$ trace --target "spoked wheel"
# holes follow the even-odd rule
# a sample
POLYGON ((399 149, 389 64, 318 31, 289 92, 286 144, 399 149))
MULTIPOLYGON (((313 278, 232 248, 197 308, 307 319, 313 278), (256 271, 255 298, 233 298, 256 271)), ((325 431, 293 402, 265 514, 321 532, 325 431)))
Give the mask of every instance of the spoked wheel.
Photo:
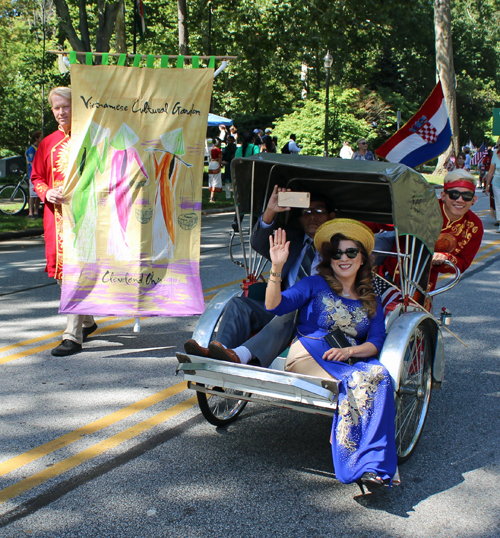
POLYGON ((19 213, 24 210, 27 202, 27 196, 25 191, 18 185, 5 185, 0 191, 0 211, 8 215, 14 215, 19 213))
POLYGON ((207 394, 203 392, 197 392, 197 398, 201 412, 208 422, 216 426, 223 426, 229 424, 237 418, 246 406, 247 401, 238 399, 238 396, 247 395, 249 394, 230 389, 225 389, 217 387, 206 387, 219 392, 234 395, 234 397, 228 398, 211 394, 207 394))
POLYGON ((429 329, 421 323, 414 328, 406 345, 400 380, 400 387, 397 392, 395 401, 396 407, 396 417, 395 421, 397 454, 399 462, 404 462, 410 457, 416 446, 424 426, 431 394, 432 378, 432 342, 429 329))

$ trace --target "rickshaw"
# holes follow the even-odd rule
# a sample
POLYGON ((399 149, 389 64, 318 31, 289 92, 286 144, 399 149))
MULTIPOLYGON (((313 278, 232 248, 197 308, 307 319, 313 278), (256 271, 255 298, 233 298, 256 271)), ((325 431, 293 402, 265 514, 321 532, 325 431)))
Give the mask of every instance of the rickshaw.
MULTIPOLYGON (((374 252, 378 255, 397 257, 400 277, 398 283, 404 300, 385 318, 387 336, 379 359, 391 375, 396 407, 395 427, 398 461, 402 463, 412 456, 424 426, 432 390, 441 388, 444 376, 444 348, 441 327, 449 318, 437 319, 423 307, 434 296, 450 289, 459 281, 460 271, 449 262, 455 273, 450 283, 429 293, 428 284, 434 246, 442 228, 442 217, 435 191, 420 174, 404 165, 280 154, 259 154, 252 157, 233 159, 232 172, 237 224, 230 240, 230 259, 245 269, 244 283, 222 289, 208 304, 195 329, 192 338, 205 348, 215 337, 227 303, 236 295, 251 294, 263 278, 267 262, 251 248, 252 224, 245 230, 242 225, 242 214, 258 218, 266 206, 274 185, 327 198, 335 208, 337 216, 382 224, 393 224, 397 238, 395 252, 374 252), (238 238, 243 250, 239 260, 234 253, 238 238)), ((249 402, 276 406, 333 417, 337 405, 338 382, 284 371, 285 357, 277 357, 269 369, 249 365, 229 363, 177 352, 178 371, 182 371, 189 387, 196 391, 200 409, 206 419, 215 426, 223 426, 235 420, 249 402)), ((279 213, 283 226, 289 213, 279 213)))

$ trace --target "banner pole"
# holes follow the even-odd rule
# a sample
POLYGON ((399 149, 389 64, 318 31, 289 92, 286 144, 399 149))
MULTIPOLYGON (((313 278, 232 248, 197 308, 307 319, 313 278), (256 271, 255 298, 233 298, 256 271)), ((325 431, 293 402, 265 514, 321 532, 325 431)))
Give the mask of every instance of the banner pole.
MULTIPOLYGON (((211 56, 185 55, 183 59, 191 59, 196 56, 200 59, 210 60, 212 57, 216 60, 233 60, 238 58, 238 56, 211 56)), ((91 53, 95 56, 101 56, 104 54, 108 54, 109 57, 118 57, 122 55, 119 53, 110 53, 96 52, 92 51, 91 53)), ((154 59, 159 58, 166 57, 170 59, 177 59, 179 55, 175 54, 176 55, 154 55, 154 59)), ((48 50, 47 53, 60 54, 64 54, 68 55, 70 53, 67 51, 48 50)), ((77 55, 85 55, 88 53, 84 51, 73 51, 77 55)), ((130 53, 125 55, 130 58, 134 58, 136 54, 130 53)), ((149 55, 144 53, 140 58, 147 59, 149 55)))
POLYGON ((135 56, 136 52, 137 38, 136 39, 137 27, 137 0, 134 0, 134 7, 133 28, 133 53, 135 56))

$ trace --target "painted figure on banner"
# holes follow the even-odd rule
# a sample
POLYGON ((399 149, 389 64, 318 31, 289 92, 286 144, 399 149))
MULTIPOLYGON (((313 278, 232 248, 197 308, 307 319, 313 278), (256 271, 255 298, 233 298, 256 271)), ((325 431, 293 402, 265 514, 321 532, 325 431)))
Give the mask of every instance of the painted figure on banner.
POLYGON ((110 145, 112 146, 111 169, 109 187, 109 198, 111 214, 110 227, 108 238, 107 253, 120 261, 131 261, 131 256, 129 242, 126 235, 132 207, 132 197, 131 188, 134 183, 134 177, 130 174, 133 163, 135 162, 146 179, 145 182, 137 182, 135 188, 149 185, 149 176, 139 155, 134 146, 140 139, 128 125, 123 122, 120 128, 112 139, 110 145))
POLYGON ((71 204, 74 220, 74 226, 72 230, 74 237, 74 245, 78 261, 96 262, 96 241, 95 234, 98 216, 96 178, 97 172, 104 173, 106 166, 109 143, 110 130, 103 127, 92 121, 78 154, 77 161, 77 168, 80 179, 73 194, 71 204), (102 153, 98 147, 103 143, 102 153))
POLYGON ((183 128, 179 128, 159 136, 164 149, 151 148, 146 151, 151 151, 155 169, 156 189, 152 235, 152 261, 156 262, 162 259, 170 259, 174 257, 176 233, 176 209, 175 190, 181 166, 193 166, 179 157, 185 154, 183 128), (163 153, 158 160, 156 152, 163 153))

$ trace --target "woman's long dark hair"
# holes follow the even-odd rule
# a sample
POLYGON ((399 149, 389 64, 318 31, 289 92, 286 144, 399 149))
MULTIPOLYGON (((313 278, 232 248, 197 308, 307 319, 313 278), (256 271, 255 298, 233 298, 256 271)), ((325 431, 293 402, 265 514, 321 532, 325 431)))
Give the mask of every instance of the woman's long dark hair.
MULTIPOLYGON (((377 298, 372 283, 372 264, 369 256, 364 246, 359 241, 353 241, 360 250, 363 262, 357 273, 355 283, 357 293, 363 306, 367 311, 370 318, 375 315, 377 307, 377 298)), ((337 295, 341 296, 343 289, 342 285, 335 275, 331 265, 332 256, 339 248, 340 241, 350 239, 341 234, 335 234, 329 241, 322 244, 321 251, 322 261, 318 264, 317 269, 318 274, 324 278, 330 287, 337 295)))
POLYGON ((276 152, 276 148, 272 139, 269 135, 265 138, 264 145, 267 153, 274 153, 276 152))
POLYGON ((249 144, 253 143, 254 137, 254 133, 251 131, 245 131, 242 136, 242 141, 243 139, 242 146, 242 157, 246 157, 246 150, 249 144))

